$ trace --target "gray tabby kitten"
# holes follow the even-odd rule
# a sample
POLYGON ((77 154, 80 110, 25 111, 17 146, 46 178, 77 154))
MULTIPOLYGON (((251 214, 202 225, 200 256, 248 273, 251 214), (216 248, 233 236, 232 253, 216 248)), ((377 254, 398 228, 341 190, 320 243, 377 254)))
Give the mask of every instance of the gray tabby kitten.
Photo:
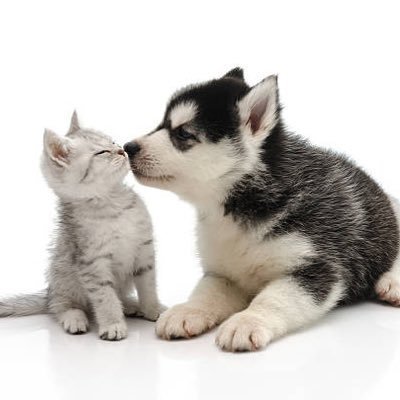
POLYGON ((141 316, 150 320, 157 320, 161 310, 156 291, 152 229, 150 217, 143 202, 123 181, 130 168, 125 152, 107 136, 96 131, 81 128, 74 112, 69 131, 64 138, 46 129, 44 136, 44 148, 42 160, 42 171, 49 185, 59 198, 59 216, 58 233, 52 253, 51 264, 48 273, 48 288, 46 293, 14 297, 0 302, 0 316, 28 315, 47 312, 54 314, 67 333, 75 334, 88 332, 88 314, 93 312, 98 326, 100 339, 119 340, 127 337, 127 326, 123 315, 141 316), (138 301, 130 296, 134 287, 137 291, 138 301))

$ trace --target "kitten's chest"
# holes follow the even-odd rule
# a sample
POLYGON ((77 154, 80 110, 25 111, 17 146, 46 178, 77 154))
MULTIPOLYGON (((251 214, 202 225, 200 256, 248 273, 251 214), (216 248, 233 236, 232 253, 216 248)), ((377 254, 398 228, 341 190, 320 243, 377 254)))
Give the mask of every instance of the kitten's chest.
POLYGON ((221 216, 222 217, 208 218, 198 224, 198 239, 199 249, 205 271, 210 271, 229 278, 248 293, 257 293, 269 281, 287 272, 312 253, 312 245, 307 239, 296 233, 287 234, 274 238, 266 238, 261 229, 246 229, 242 228, 230 218, 221 216))
POLYGON ((110 254, 115 264, 125 268, 132 269, 145 233, 146 222, 132 212, 126 211, 95 218, 89 218, 82 224, 81 229, 84 247, 95 256, 98 254, 110 254))

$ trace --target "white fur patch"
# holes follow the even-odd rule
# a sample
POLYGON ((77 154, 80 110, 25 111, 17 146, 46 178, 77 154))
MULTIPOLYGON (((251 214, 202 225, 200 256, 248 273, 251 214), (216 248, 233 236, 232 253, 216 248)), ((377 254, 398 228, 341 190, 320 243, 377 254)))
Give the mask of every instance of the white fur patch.
POLYGON ((172 109, 169 114, 170 119, 171 123, 171 128, 173 129, 190 121, 196 116, 197 110, 197 105, 193 102, 185 102, 179 104, 172 109))
POLYGON ((298 233, 292 233, 275 238, 264 239, 255 231, 245 231, 229 217, 208 216, 198 225, 198 237, 200 252, 205 270, 227 277, 238 285, 241 289, 250 294, 256 294, 264 287, 266 283, 278 277, 294 268, 302 262, 304 258, 313 256, 314 252, 312 244, 307 238, 298 233))
MULTIPOLYGON (((394 262, 393 267, 380 278, 375 288, 376 292, 381 300, 389 303, 395 306, 400 306, 400 247, 395 261, 394 262)), ((390 200, 396 216, 397 223, 400 230, 400 204, 398 200, 391 197, 390 200)))
POLYGON ((134 160, 135 165, 144 175, 151 177, 170 176, 174 178, 169 180, 140 179, 141 183, 146 185, 170 190, 176 193, 181 197, 204 208, 209 202, 213 203, 222 201, 228 188, 243 175, 243 171, 235 172, 235 165, 237 161, 236 151, 229 140, 222 140, 217 144, 204 142, 195 146, 186 152, 179 151, 172 145, 167 129, 162 129, 138 140, 143 150, 134 160))

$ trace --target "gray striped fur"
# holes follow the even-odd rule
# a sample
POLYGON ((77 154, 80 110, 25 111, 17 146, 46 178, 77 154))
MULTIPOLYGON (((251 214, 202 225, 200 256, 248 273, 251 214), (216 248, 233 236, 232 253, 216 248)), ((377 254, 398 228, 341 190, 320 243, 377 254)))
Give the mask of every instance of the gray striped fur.
POLYGON ((111 340, 123 339, 128 334, 124 314, 139 315, 151 320, 157 319, 160 309, 156 288, 154 262, 154 251, 151 220, 143 201, 130 189, 123 182, 129 168, 125 153, 107 136, 95 131, 80 128, 74 113, 69 133, 63 138, 47 130, 44 137, 44 150, 42 160, 43 173, 50 187, 59 198, 56 239, 51 251, 51 263, 47 274, 48 282, 47 293, 14 297, 0 301, 0 316, 16 316, 43 313, 53 313, 68 333, 85 333, 88 329, 88 315, 93 313, 102 339, 111 340), (131 296, 134 289, 137 293, 138 301, 131 296))

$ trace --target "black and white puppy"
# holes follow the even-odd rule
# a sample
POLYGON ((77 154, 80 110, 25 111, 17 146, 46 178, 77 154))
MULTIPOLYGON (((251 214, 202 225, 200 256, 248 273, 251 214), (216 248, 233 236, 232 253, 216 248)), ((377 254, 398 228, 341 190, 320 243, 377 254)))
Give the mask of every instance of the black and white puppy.
POLYGON ((396 306, 400 306, 400 271, 399 238, 400 208, 368 175, 343 156, 313 146, 301 138, 287 132, 281 119, 276 75, 270 76, 253 87, 247 86, 241 69, 236 68, 219 79, 187 87, 177 92, 169 102, 162 122, 153 132, 125 145, 134 174, 142 184, 172 191, 196 206, 198 217, 198 242, 204 274, 188 301, 164 312, 156 325, 157 335, 166 339, 194 337, 220 324, 215 341, 220 348, 230 351, 256 350, 264 347, 271 341, 321 317, 337 305, 377 297, 396 306))

